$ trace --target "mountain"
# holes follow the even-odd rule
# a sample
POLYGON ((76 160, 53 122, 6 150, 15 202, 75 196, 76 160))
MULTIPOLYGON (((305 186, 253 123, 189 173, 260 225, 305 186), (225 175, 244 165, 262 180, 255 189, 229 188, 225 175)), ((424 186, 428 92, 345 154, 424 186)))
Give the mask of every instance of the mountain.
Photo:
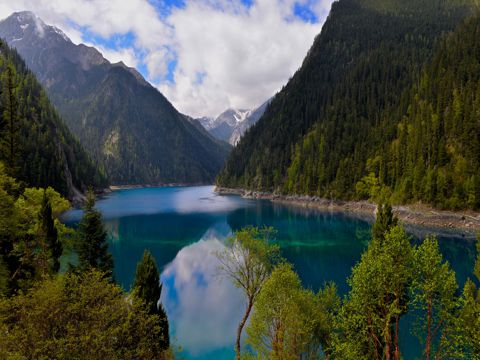
MULTIPOLYGON (((217 179, 217 185, 341 199, 354 199, 365 198, 389 200, 396 202, 425 202, 442 207, 466 206, 467 186, 446 175, 445 163, 436 159, 420 157, 421 146, 415 142, 417 156, 402 164, 405 155, 390 150, 402 148, 398 143, 415 137, 406 118, 411 120, 416 89, 423 86, 426 80, 422 76, 426 65, 430 63, 442 40, 478 8, 477 0, 388 0, 340 0, 333 3, 331 12, 300 68, 284 88, 274 98, 262 118, 251 128, 232 152, 226 165, 217 179), (441 187, 446 192, 437 201, 419 191, 410 192, 404 189, 427 187, 426 182, 445 181, 441 187), (427 172, 432 168, 446 176, 435 178, 435 174, 427 172), (418 163, 424 159, 425 166, 411 166, 414 160, 418 163)), ((451 128, 444 129, 437 123, 437 137, 446 160, 451 156, 464 156, 459 147, 449 143, 451 128)), ((442 102, 436 104, 437 108, 445 106, 442 102)), ((405 150, 414 151, 412 146, 405 150)))
POLYGON ((197 119, 204 128, 209 131, 209 133, 219 140, 227 142, 234 146, 238 143, 240 139, 247 130, 259 120, 265 111, 270 101, 270 99, 257 108, 252 110, 234 109, 228 109, 215 118, 205 117, 197 119))
POLYGON ((65 120, 68 126, 95 160, 102 166, 113 184, 164 183, 211 183, 221 168, 228 152, 228 147, 203 132, 175 109, 161 93, 147 82, 137 71, 121 63, 111 64, 95 49, 82 44, 76 45, 58 28, 47 25, 31 12, 15 13, 0 23, 0 35, 24 57, 28 66, 37 76, 46 89, 50 98, 65 120))
POLYGON ((30 186, 37 187, 46 187, 50 186, 71 199, 75 198, 89 186, 101 187, 107 185, 105 176, 97 170, 90 158, 76 139, 69 131, 51 103, 46 94, 32 72, 28 70, 24 62, 15 50, 8 47, 6 43, 0 40, 0 76, 1 80, 0 115, 0 161, 6 166, 8 173, 30 186))

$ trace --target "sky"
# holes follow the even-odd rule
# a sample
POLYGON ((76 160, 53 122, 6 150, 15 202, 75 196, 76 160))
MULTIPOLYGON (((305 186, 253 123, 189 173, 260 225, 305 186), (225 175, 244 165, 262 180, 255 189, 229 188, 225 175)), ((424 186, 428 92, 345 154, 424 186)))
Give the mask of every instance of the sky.
POLYGON ((129 66, 137 68, 144 77, 161 91, 180 112, 196 117, 216 116, 228 108, 251 109, 261 104, 280 90, 299 67, 328 15, 333 0, 14 0, 0 0, 0 18, 5 18, 15 11, 29 10, 34 12, 48 24, 54 25, 63 30, 74 43, 83 43, 94 46, 111 62, 122 61, 129 66))

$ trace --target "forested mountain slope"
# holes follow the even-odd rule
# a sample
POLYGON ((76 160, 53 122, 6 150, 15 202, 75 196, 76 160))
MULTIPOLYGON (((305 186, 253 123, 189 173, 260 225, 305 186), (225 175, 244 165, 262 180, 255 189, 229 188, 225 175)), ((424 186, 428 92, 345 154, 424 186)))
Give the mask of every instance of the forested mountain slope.
POLYGON ((80 191, 84 191, 89 186, 107 186, 106 179, 97 169, 78 141, 73 137, 51 104, 45 92, 15 50, 9 48, 7 44, 0 39, 0 75, 1 79, 0 96, 0 162, 4 163, 9 173, 30 186, 39 187, 52 187, 64 195, 72 198, 80 191))
MULTIPOLYGON (((405 0, 378 1, 374 0, 340 0, 334 4, 320 35, 316 39, 303 64, 291 80, 273 100, 263 117, 248 131, 232 154, 217 181, 220 186, 245 188, 346 199, 369 196, 371 191, 358 183, 372 172, 378 176, 380 182, 391 186, 391 190, 376 183, 375 195, 389 196, 401 182, 400 174, 387 174, 385 168, 388 161, 385 152, 400 134, 399 125, 412 103, 412 89, 420 80, 425 64, 429 63, 444 36, 455 29, 464 19, 472 15, 477 7, 474 0, 425 0, 421 1, 405 0)), ((407 194, 401 201, 416 200, 434 201, 407 194)), ((454 205, 444 201, 445 206, 454 205)))
POLYGON ((160 92, 152 86, 135 70, 121 63, 111 64, 95 49, 82 44, 76 45, 58 28, 47 25, 33 13, 21 11, 0 22, 0 35, 24 57, 28 65, 46 88, 49 96, 70 128, 94 159, 102 165, 113 184, 163 183, 167 182, 196 183, 211 182, 221 168, 228 153, 229 147, 207 135, 176 110, 160 92))
POLYGON ((367 160, 368 180, 359 183, 356 190, 361 190, 363 184, 368 185, 372 178, 389 192, 393 191, 394 199, 401 202, 414 201, 421 201, 441 207, 454 208, 468 207, 476 209, 480 209, 480 19, 480 13, 459 26, 456 32, 442 41, 431 63, 426 67, 418 84, 413 87, 407 102, 395 113, 390 115, 398 120, 394 141, 380 145, 375 156, 367 160))

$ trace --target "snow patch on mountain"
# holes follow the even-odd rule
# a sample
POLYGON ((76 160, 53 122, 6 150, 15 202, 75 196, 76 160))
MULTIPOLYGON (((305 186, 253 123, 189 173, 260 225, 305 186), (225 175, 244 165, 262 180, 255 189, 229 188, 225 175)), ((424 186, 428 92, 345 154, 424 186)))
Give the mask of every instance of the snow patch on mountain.
POLYGON ((71 41, 68 37, 63 31, 58 28, 54 26, 51 27, 54 32, 59 35, 66 41, 70 42, 71 41))
POLYGON ((197 119, 204 128, 212 135, 218 139, 225 141, 235 146, 248 128, 258 121, 263 114, 270 100, 269 100, 257 108, 249 110, 243 109, 228 109, 215 118, 209 117, 205 117, 197 119))
POLYGON ((15 13, 15 16, 16 20, 20 25, 21 30, 24 31, 28 28, 30 24, 34 25, 36 30, 40 37, 43 37, 45 33, 45 29, 47 26, 41 19, 32 12, 28 11, 25 11, 21 12, 15 13))

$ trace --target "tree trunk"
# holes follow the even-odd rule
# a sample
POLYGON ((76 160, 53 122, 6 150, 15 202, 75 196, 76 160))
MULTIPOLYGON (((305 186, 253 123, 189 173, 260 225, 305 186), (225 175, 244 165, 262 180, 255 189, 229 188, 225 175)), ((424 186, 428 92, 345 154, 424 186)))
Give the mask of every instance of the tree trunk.
POLYGON ((396 316, 395 327, 395 345, 394 360, 400 360, 399 340, 399 316, 396 316))
POLYGON ((385 339, 385 359, 387 360, 391 360, 392 342, 392 332, 391 321, 392 320, 388 319, 388 323, 385 330, 384 341, 385 339))
POLYGON ((276 327, 274 337, 272 344, 272 359, 282 359, 282 353, 284 346, 284 330, 283 326, 280 322, 276 327))
POLYGON ((385 356, 386 360, 391 360, 391 353, 390 340, 387 340, 385 348, 385 356))
POLYGON ((431 342, 431 331, 432 311, 432 306, 431 301, 428 302, 427 317, 427 337, 426 341, 425 354, 426 360, 430 360, 431 342))
MULTIPOLYGON (((374 333, 372 328, 370 326, 370 335, 372 339, 374 346, 375 356, 376 360, 378 360, 380 359, 379 355, 378 346, 378 339, 374 333)), ((371 325, 371 320, 369 317, 368 322, 368 324, 371 325)))
POLYGON ((253 299, 249 297, 247 308, 245 313, 240 323, 237 331, 236 348, 236 360, 240 360, 241 354, 241 335, 244 327, 251 311, 253 307, 253 299))

